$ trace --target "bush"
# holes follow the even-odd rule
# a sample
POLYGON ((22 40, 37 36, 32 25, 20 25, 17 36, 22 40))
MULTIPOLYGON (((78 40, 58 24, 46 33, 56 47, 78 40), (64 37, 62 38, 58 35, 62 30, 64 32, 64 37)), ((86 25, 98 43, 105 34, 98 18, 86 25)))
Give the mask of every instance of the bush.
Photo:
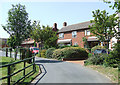
POLYGON ((114 49, 109 55, 109 57, 105 58, 105 63, 103 63, 107 66, 114 67, 118 67, 120 63, 120 43, 116 43, 118 44, 115 44, 114 49))
POLYGON ((62 49, 58 49, 54 51, 53 52, 53 53, 52 57, 55 58, 59 59, 66 58, 79 59, 86 59, 88 56, 88 54, 85 49, 78 47, 67 47, 62 49))
POLYGON ((53 50, 54 52, 55 48, 49 48, 46 52, 46 57, 48 58, 52 58, 53 50))
POLYGON ((44 49, 45 50, 41 50, 39 53, 40 56, 37 57, 41 57, 45 58, 46 56, 46 50, 44 49))
POLYGON ((99 46, 94 46, 91 50, 92 54, 96 49, 105 49, 105 47, 103 46, 97 45, 99 46))
POLYGON ((103 54, 99 55, 100 54, 94 55, 89 54, 89 58, 86 60, 85 64, 87 65, 88 64, 99 65, 103 65, 104 61, 104 60, 107 56, 107 54, 103 54))
POLYGON ((63 57, 63 50, 61 49, 57 49, 53 51, 52 58, 58 59, 62 59, 63 57))

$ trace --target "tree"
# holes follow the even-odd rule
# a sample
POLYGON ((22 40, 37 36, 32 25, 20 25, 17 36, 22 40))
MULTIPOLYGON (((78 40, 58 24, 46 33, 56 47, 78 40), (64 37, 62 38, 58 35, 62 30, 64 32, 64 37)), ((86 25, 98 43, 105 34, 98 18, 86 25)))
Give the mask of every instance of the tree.
POLYGON ((97 35, 95 36, 99 38, 98 39, 102 42, 107 42, 107 48, 109 48, 109 42, 112 38, 117 36, 117 32, 115 28, 115 26, 119 25, 118 24, 117 19, 118 21, 118 17, 116 17, 116 14, 111 15, 107 15, 110 14, 105 11, 106 10, 100 11, 99 9, 94 11, 93 10, 93 14, 94 20, 91 20, 91 23, 95 23, 91 26, 88 27, 90 27, 90 31, 95 35, 97 35))
MULTIPOLYGON (((109 6, 110 8, 115 9, 116 14, 117 13, 120 13, 120 0, 114 0, 114 4, 109 6)), ((102 0, 106 3, 110 4, 113 3, 109 0, 110 1, 106 0, 102 0)))
MULTIPOLYGON (((113 9, 114 11, 115 9, 115 14, 116 14, 120 13, 120 0, 114 0, 114 3, 112 5, 108 6, 113 9)), ((106 3, 111 4, 113 2, 106 0, 102 0, 106 3)), ((117 37, 115 38, 120 39, 119 35, 120 37, 120 31, 117 32, 117 37)), ((118 19, 118 21, 120 24, 120 19, 118 19)), ((118 26, 120 29, 120 25, 119 23, 118 26)))
POLYGON ((42 29, 43 33, 42 31, 43 35, 43 39, 44 47, 46 48, 57 47, 57 41, 58 37, 57 36, 57 32, 53 31, 52 28, 53 27, 45 26, 47 27, 43 26, 43 31, 42 29))
POLYGON ((19 4, 17 5, 12 5, 12 7, 8 12, 8 18, 6 26, 2 26, 5 31, 7 31, 8 34, 9 32, 10 38, 8 40, 9 45, 14 48, 16 48, 16 47, 21 45, 22 41, 30 36, 31 35, 29 35, 32 29, 31 28, 31 24, 30 26, 31 21, 29 20, 28 19, 28 13, 27 13, 24 5, 19 4))
POLYGON ((56 33, 58 33, 54 31, 53 32, 52 27, 46 26, 42 26, 42 28, 41 28, 39 23, 41 22, 37 21, 39 22, 35 21, 34 21, 32 25, 33 30, 31 34, 32 35, 31 38, 32 38, 36 41, 34 42, 39 42, 43 45, 44 45, 45 48, 56 47, 57 45, 57 40, 58 38, 56 33))

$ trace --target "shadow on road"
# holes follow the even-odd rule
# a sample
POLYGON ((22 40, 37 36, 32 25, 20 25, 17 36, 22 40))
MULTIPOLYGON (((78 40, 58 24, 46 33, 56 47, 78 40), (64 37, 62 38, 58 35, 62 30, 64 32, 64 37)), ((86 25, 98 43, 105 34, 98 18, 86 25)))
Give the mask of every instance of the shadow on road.
POLYGON ((34 85, 37 85, 38 83, 46 75, 47 72, 44 66, 42 64, 37 64, 41 70, 41 74, 37 75, 41 77, 36 82, 34 85), (41 76, 40 75, 41 75, 41 76))
POLYGON ((59 63, 64 61, 51 60, 37 60, 34 62, 39 63, 59 63))

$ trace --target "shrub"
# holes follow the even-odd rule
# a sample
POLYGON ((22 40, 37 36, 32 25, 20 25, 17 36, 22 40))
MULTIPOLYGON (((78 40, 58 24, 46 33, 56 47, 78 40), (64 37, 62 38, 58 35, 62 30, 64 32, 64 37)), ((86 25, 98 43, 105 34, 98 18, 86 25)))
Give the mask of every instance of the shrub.
POLYGON ((61 58, 66 58, 79 59, 86 59, 88 56, 88 54, 85 49, 78 47, 67 47, 62 49, 58 49, 54 51, 53 50, 53 54, 52 57, 54 58, 63 59, 61 58))
POLYGON ((97 45, 99 46, 94 46, 91 50, 92 54, 96 49, 105 49, 105 47, 103 46, 97 45))
POLYGON ((48 58, 52 58, 53 50, 54 52, 55 48, 49 48, 46 52, 46 57, 48 58))
POLYGON ((103 65, 104 61, 104 60, 107 56, 107 54, 104 54, 98 55, 99 54, 95 55, 91 55, 90 53, 90 56, 85 63, 88 64, 99 65, 103 65))
POLYGON ((63 50, 61 49, 57 49, 53 51, 52 58, 61 59, 63 58, 63 50))
POLYGON ((120 63, 120 43, 116 43, 118 44, 115 44, 114 49, 109 55, 106 59, 105 57, 105 63, 103 63, 107 66, 114 67, 118 67, 120 63))
POLYGON ((38 57, 42 57, 45 58, 46 56, 46 50, 44 50, 46 49, 42 50, 38 53, 40 53, 40 56, 38 57))

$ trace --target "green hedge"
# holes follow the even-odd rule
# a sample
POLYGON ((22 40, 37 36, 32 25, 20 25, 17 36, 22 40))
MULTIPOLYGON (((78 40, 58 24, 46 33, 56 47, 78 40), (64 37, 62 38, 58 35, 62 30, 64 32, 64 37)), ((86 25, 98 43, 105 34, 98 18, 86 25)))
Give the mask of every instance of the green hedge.
POLYGON ((88 58, 88 54, 85 49, 78 47, 68 47, 61 49, 57 49, 53 51, 53 53, 52 57, 54 58, 61 59, 66 58, 79 59, 84 59, 88 58))
POLYGON ((54 52, 55 48, 49 48, 46 52, 46 57, 48 58, 52 58, 53 50, 54 52))

